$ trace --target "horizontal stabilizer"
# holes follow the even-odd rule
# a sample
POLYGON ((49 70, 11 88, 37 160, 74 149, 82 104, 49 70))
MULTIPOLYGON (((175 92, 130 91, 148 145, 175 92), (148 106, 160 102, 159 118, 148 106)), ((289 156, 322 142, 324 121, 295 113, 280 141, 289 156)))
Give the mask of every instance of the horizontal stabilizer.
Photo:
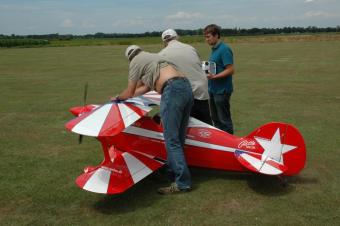
POLYGON ((97 193, 108 194, 118 194, 123 192, 162 166, 164 163, 159 161, 155 159, 150 155, 146 155, 136 152, 123 152, 116 150, 109 150, 115 152, 110 154, 110 155, 115 157, 109 161, 104 161, 100 166, 96 167, 88 167, 85 173, 79 176, 76 180, 76 184, 82 189, 97 193))
POLYGON ((239 150, 235 150, 235 156, 240 163, 245 167, 250 170, 254 172, 270 175, 279 175, 283 173, 288 169, 286 166, 279 162, 269 157, 263 159, 262 155, 260 154, 255 153, 251 153, 239 150))

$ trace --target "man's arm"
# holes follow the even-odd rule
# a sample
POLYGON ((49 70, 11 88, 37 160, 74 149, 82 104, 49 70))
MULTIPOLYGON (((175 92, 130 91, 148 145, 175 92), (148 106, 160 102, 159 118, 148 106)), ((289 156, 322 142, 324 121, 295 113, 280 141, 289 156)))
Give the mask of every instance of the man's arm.
POLYGON ((139 84, 137 89, 135 91, 134 96, 139 96, 144 94, 150 91, 151 89, 147 86, 142 83, 140 84, 139 84))
POLYGON ((128 87, 120 94, 116 97, 117 99, 121 100, 125 100, 130 98, 134 96, 136 89, 137 85, 137 81, 131 81, 131 79, 128 83, 128 87))
POLYGON ((151 90, 148 86, 144 85, 141 81, 137 82, 133 81, 129 81, 128 86, 121 94, 116 97, 116 99, 123 100, 129 99, 129 98, 142 95, 146 93, 151 90))
POLYGON ((223 71, 215 75, 211 74, 210 74, 206 77, 209 79, 217 79, 229 76, 230 75, 234 74, 234 68, 233 64, 228 64, 230 65, 227 65, 223 71))

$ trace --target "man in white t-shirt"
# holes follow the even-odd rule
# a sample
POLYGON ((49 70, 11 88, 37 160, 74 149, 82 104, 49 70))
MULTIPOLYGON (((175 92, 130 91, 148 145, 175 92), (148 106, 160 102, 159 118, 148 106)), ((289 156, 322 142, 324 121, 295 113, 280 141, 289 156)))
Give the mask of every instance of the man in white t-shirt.
POLYGON ((206 75, 201 67, 201 60, 198 53, 195 48, 190 45, 178 41, 178 36, 175 30, 171 29, 166 29, 162 34, 162 39, 164 43, 165 47, 158 53, 167 59, 175 64, 177 68, 189 81, 191 85, 194 97, 194 103, 193 107, 191 111, 191 116, 199 120, 209 124, 212 124, 209 107, 208 81, 206 75))
POLYGON ((174 177, 170 186, 158 189, 159 194, 173 194, 183 192, 187 192, 191 190, 191 175, 186 162, 184 151, 185 138, 191 109, 193 104, 193 96, 190 83, 187 78, 183 76, 180 72, 176 70, 176 66, 163 57, 158 54, 145 52, 138 45, 131 45, 126 50, 125 55, 129 61, 129 72, 127 88, 114 98, 117 101, 126 100, 132 97, 141 95, 151 90, 155 91, 162 95, 160 103, 160 114, 162 119, 163 133, 167 155, 167 164, 174 177))

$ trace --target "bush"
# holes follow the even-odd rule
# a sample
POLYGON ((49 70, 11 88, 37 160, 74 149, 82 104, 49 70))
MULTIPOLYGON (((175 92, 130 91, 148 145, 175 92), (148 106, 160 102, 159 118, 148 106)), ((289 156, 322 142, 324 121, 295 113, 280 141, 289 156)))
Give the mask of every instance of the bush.
POLYGON ((48 40, 36 39, 0 39, 0 47, 8 47, 6 48, 15 47, 26 47, 39 46, 48 45, 49 43, 49 41, 48 40))

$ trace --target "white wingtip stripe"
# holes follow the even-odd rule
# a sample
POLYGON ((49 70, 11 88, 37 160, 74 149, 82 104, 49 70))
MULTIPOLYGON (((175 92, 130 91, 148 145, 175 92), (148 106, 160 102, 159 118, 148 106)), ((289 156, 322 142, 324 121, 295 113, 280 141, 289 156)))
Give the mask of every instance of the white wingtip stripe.
POLYGON ((122 118, 125 126, 125 128, 129 126, 140 118, 140 116, 130 108, 127 106, 123 104, 118 104, 119 109, 121 113, 122 118))
POLYGON ((106 104, 108 105, 104 105, 85 118, 76 125, 73 127, 72 131, 79 134, 90 136, 98 136, 99 133, 103 125, 110 110, 112 105, 110 104, 106 104))
POLYGON ((143 163, 135 157, 132 155, 126 152, 123 155, 125 161, 127 165, 130 172, 132 178, 134 182, 135 183, 139 182, 139 181, 151 173, 152 173, 152 170, 149 168, 143 163))
POLYGON ((111 171, 106 169, 100 168, 90 177, 90 178, 86 183, 83 188, 84 189, 93 192, 106 194, 107 192, 108 187, 110 179, 111 171))

